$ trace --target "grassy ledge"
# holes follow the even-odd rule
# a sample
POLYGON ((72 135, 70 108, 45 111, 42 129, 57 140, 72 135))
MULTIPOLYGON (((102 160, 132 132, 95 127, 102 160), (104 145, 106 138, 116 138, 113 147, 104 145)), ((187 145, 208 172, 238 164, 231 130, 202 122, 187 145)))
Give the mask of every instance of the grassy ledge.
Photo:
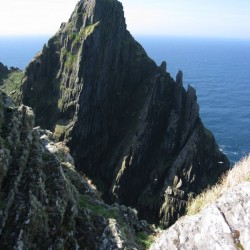
POLYGON ((154 240, 154 236, 146 233, 147 232, 138 232, 136 235, 136 242, 145 249, 149 249, 154 240))
POLYGON ((20 92, 20 88, 23 76, 24 76, 24 72, 22 71, 14 71, 9 73, 2 79, 2 85, 0 85, 0 89, 8 95, 11 96, 14 101, 17 99, 20 92))
POLYGON ((213 202, 214 202, 219 198, 228 190, 236 186, 241 183, 246 181, 250 181, 250 155, 248 155, 240 161, 230 170, 226 173, 225 173, 217 184, 207 189, 202 193, 194 198, 195 199, 191 199, 188 201, 187 210, 187 215, 192 215, 196 214, 202 210, 204 208, 213 202))

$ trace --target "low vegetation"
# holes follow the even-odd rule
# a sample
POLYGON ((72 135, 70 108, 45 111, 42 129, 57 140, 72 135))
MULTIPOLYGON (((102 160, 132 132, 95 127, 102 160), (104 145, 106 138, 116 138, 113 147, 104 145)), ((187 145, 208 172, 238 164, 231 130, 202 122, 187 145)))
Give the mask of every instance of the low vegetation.
POLYGON ((81 40, 83 40, 91 34, 94 30, 97 25, 98 27, 99 22, 95 22, 97 23, 90 25, 83 28, 78 32, 72 32, 69 34, 69 38, 72 42, 71 51, 66 50, 68 49, 63 48, 61 54, 63 59, 64 57, 65 61, 65 65, 68 70, 70 70, 72 69, 74 64, 77 60, 77 54, 75 53, 73 48, 77 45, 79 45, 81 40))
POLYGON ((100 22, 97 22, 93 24, 82 28, 81 29, 78 34, 78 32, 72 32, 69 34, 69 38, 73 41, 72 46, 73 47, 80 42, 80 41, 85 39, 86 38, 94 31, 95 27, 97 27, 99 23, 100 22))
POLYGON ((57 124, 55 128, 54 135, 57 140, 59 140, 63 138, 64 134, 66 129, 65 130, 65 126, 61 125, 59 125, 57 124))
POLYGON ((73 65, 76 61, 77 60, 77 56, 72 54, 73 53, 69 52, 68 51, 65 64, 66 66, 67 67, 65 68, 72 69, 73 65))
MULTIPOLYGON (((97 200, 86 194, 80 194, 79 197, 79 204, 80 208, 88 209, 90 213, 94 215, 100 216, 103 218, 116 222, 119 227, 121 234, 123 239, 127 239, 124 241, 130 241, 135 243, 136 249, 149 249, 154 240, 156 236, 155 233, 150 233, 146 231, 139 231, 132 233, 131 229, 124 218, 122 214, 124 211, 122 212, 119 207, 115 205, 110 207, 100 201, 97 200)), ((130 208, 132 212, 133 209, 130 208)))
POLYGON ((80 195, 79 202, 80 207, 82 207, 86 209, 88 209, 93 213, 102 216, 102 217, 107 219, 108 218, 113 218, 118 219, 118 212, 114 209, 106 208, 103 204, 99 203, 96 202, 87 195, 80 195))
POLYGON ((222 177, 218 183, 212 187, 210 187, 204 191, 204 192, 197 196, 193 199, 189 200, 187 208, 187 215, 191 215, 195 214, 199 212, 205 207, 213 202, 214 202, 220 197, 228 190, 245 181, 250 181, 250 155, 248 155, 248 156, 244 158, 239 162, 230 170, 223 176, 222 177))
POLYGON ((1 79, 2 83, 2 84, 0 87, 0 89, 8 95, 11 96, 14 101, 17 99, 19 94, 20 94, 20 86, 24 75, 23 71, 17 70, 15 71, 11 71, 7 74, 1 79))
POLYGON ((138 232, 136 235, 136 242, 145 249, 149 249, 154 240, 154 236, 146 233, 147 232, 138 232))

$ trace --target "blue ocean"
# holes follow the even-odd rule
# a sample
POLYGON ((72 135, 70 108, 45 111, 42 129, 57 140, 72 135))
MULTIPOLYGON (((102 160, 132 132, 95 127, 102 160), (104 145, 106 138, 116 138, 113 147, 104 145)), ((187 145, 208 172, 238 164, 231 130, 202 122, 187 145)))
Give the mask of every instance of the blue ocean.
POLYGON ((44 44, 46 44, 48 40, 51 37, 47 36, 37 36, 33 37, 23 36, 25 37, 20 36, 16 37, 17 36, 0 36, 0 60, 4 65, 17 67, 21 69, 24 69, 36 54, 42 49, 44 44))
MULTIPOLYGON (((184 74, 184 84, 186 88, 189 83, 196 88, 198 99, 200 106, 200 114, 205 126, 213 132, 221 150, 228 156, 232 164, 250 152, 250 64, 250 41, 229 39, 192 38, 170 37, 147 37, 139 36, 135 38, 142 44, 149 56, 159 64, 164 60, 167 62, 167 70, 174 78, 180 68, 184 74)), ((50 37, 42 36, 44 37, 0 37, 0 61, 8 66, 15 66, 24 69, 35 54, 40 51, 50 37)))

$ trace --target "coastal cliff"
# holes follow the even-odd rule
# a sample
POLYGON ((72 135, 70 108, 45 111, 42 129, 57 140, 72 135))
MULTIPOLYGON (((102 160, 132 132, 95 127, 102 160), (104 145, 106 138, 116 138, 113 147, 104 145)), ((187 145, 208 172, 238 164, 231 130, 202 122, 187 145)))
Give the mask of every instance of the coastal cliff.
POLYGON ((74 167, 74 162, 67 147, 62 143, 54 142, 52 133, 39 127, 33 128, 35 119, 33 111, 28 107, 23 105, 17 108, 9 97, 0 91, 0 249, 100 249, 104 250, 117 249, 145 249, 141 235, 145 237, 149 234, 154 234, 155 229, 144 221, 138 221, 136 210, 115 204, 110 207, 102 201, 98 192, 86 177, 78 174, 74 167))
POLYGON ((186 91, 182 83, 182 71, 178 72, 175 81, 166 70, 166 62, 159 67, 147 55, 141 45, 137 43, 127 30, 122 5, 117 0, 91 0, 87 1, 79 1, 68 22, 62 24, 59 30, 47 43, 26 69, 22 80, 20 102, 32 107, 36 115, 36 124, 53 132, 58 141, 62 141, 67 144, 74 159, 76 168, 90 177, 103 193, 103 198, 109 202, 116 202, 138 208, 140 218, 144 218, 153 223, 159 223, 166 227, 172 225, 184 212, 188 198, 199 193, 206 187, 215 183, 223 172, 229 168, 229 161, 219 149, 211 132, 204 127, 200 118, 195 90, 190 85, 186 91))

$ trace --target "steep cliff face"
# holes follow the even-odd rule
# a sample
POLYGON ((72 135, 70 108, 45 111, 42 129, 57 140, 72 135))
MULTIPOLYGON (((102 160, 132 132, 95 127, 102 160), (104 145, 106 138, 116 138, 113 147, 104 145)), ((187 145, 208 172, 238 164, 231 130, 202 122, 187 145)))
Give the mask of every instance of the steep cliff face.
POLYGON ((22 101, 34 109, 36 116, 36 123, 44 128, 52 130, 57 138, 67 143, 75 160, 76 167, 91 177, 102 191, 106 200, 118 202, 138 208, 141 217, 169 226, 183 213, 188 196, 198 193, 208 185, 214 184, 218 177, 229 165, 227 158, 220 152, 213 136, 203 125, 199 117, 199 110, 194 89, 189 86, 186 92, 182 85, 182 71, 179 72, 175 82, 166 71, 166 62, 159 67, 149 58, 144 50, 133 38, 127 30, 121 3, 115 0, 89 0, 78 3, 68 23, 63 23, 57 33, 27 67, 22 85, 22 101))
POLYGON ((76 172, 73 163, 73 159, 69 153, 69 149, 62 143, 55 143, 51 132, 43 130, 38 127, 33 128, 34 120, 34 115, 31 109, 23 105, 18 108, 14 107, 10 98, 0 91, 0 249, 101 249, 105 250, 116 249, 144 249, 136 234, 142 233, 145 235, 154 233, 154 228, 150 227, 145 221, 139 221, 136 213, 133 209, 118 205, 108 206, 99 198, 96 190, 89 184, 87 179, 76 172))

